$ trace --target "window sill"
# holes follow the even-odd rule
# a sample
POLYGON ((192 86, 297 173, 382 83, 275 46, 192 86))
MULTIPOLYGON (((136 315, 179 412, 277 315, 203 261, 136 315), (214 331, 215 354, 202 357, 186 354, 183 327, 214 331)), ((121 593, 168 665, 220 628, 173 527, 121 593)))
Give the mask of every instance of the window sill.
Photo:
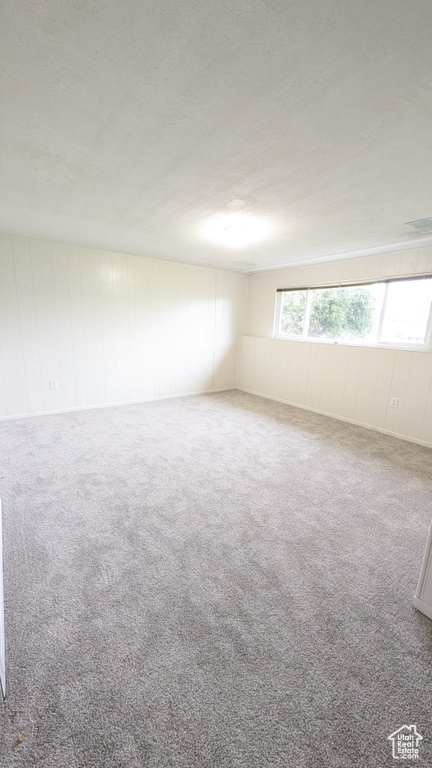
POLYGON ((335 346, 342 347, 356 347, 378 349, 382 349, 402 351, 410 351, 432 353, 432 348, 425 345, 413 344, 406 344, 386 343, 335 341, 324 339, 313 339, 304 337, 275 335, 273 338, 280 341, 290 341, 335 346))

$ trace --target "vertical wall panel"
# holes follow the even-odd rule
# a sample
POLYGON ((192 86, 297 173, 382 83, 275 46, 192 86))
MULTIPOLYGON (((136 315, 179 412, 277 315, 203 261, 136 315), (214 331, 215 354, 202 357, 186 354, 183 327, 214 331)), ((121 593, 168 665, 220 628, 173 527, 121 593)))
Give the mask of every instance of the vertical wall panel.
POLYGON ((100 304, 101 318, 103 366, 104 386, 104 402, 116 402, 117 398, 117 369, 115 335, 114 304, 114 283, 112 253, 100 252, 99 257, 100 304))
POLYGON ((414 353, 409 351, 397 351, 392 379, 390 397, 397 397, 399 400, 399 405, 397 409, 388 407, 384 424, 386 429, 397 434, 401 433, 401 421, 405 398, 414 353))
POLYGON ((233 361, 232 354, 234 348, 234 366, 237 362, 237 344, 233 345, 230 332, 231 316, 234 309, 232 298, 229 294, 231 286, 234 291, 234 281, 227 281, 222 273, 215 273, 215 328, 214 351, 214 387, 224 387, 226 372, 230 370, 233 361))
POLYGON ((40 359, 33 277, 29 242, 18 238, 13 238, 12 243, 17 295, 19 311, 26 384, 28 396, 28 407, 30 412, 38 412, 44 410, 44 398, 40 359))
POLYGON ((306 390, 309 370, 310 360, 312 352, 312 345, 308 344, 304 344, 300 343, 300 354, 298 364, 297 391, 296 403, 297 402, 302 405, 307 405, 307 395, 306 390))
POLYGON ((157 373, 155 381, 155 391, 158 396, 167 396, 175 393, 175 367, 173 363, 175 356, 176 314, 175 269, 170 264, 153 262, 153 269, 155 308, 155 320, 156 328, 155 333, 158 343, 154 350, 155 358, 157 365, 157 373))
POLYGON ((266 372, 265 368, 266 360, 266 353, 268 348, 267 339, 263 338, 257 338, 255 350, 255 355, 253 375, 253 380, 255 384, 251 389, 261 392, 265 390, 266 380, 266 372))
POLYGON ((432 383, 431 383, 425 407, 422 429, 420 435, 420 439, 425 442, 432 444, 432 383))
POLYGON ((401 433, 417 439, 421 437, 425 414, 432 378, 432 355, 417 355, 413 352, 405 394, 401 406, 401 416, 399 429, 401 433))
POLYGON ((114 312, 114 334, 116 361, 116 401, 121 402, 129 401, 131 397, 131 379, 130 370, 131 366, 130 347, 130 321, 128 301, 129 299, 127 265, 127 257, 119 254, 112 254, 113 270, 114 312))
POLYGON ((99 256, 98 252, 80 248, 80 267, 83 316, 84 342, 85 365, 87 381, 87 404, 91 406, 103 402, 104 394, 104 369, 101 301, 100 273, 99 256))
POLYGON ((319 344, 309 345, 309 359, 305 374, 305 381, 303 397, 303 403, 307 403, 311 407, 317 409, 319 408, 320 395, 322 383, 325 351, 324 346, 319 344))
POLYGON ((201 320, 197 323, 200 329, 200 343, 199 347, 202 355, 200 364, 196 366, 199 372, 198 377, 198 389, 211 389, 214 387, 213 375, 215 332, 216 288, 216 272, 212 270, 198 270, 198 292, 196 298, 197 308, 200 308, 200 296, 206 297, 200 309, 201 320))
POLYGON ((32 241, 30 248, 33 278, 37 330, 44 406, 44 410, 57 410, 63 407, 62 403, 61 386, 55 390, 51 390, 49 384, 50 380, 54 380, 60 383, 61 377, 59 358, 59 344, 57 328, 57 319, 55 309, 51 245, 43 241, 32 241))
POLYGON ((155 350, 156 345, 154 319, 154 301, 152 269, 153 262, 139 258, 135 263, 135 279, 137 322, 138 326, 137 339, 139 354, 137 374, 138 399, 156 397, 156 390, 155 385, 157 368, 155 350))
POLYGON ((334 361, 336 349, 335 345, 324 345, 325 352, 323 361, 322 380, 320 388, 318 410, 327 412, 329 408, 329 402, 332 378, 332 374, 334 367, 334 361))
POLYGON ((52 243, 51 246, 53 273, 54 300, 57 325, 60 377, 59 383, 61 399, 63 408, 76 408, 75 371, 70 300, 68 276, 68 255, 66 246, 52 243))
POLYGON ((382 350, 365 347, 362 351, 362 357, 361 364, 358 376, 354 413, 354 420, 367 424, 371 424, 371 414, 375 390, 379 367, 379 361, 382 350))
POLYGON ((255 337, 247 336, 242 336, 239 341, 238 375, 238 387, 245 389, 254 389, 254 373, 256 370, 256 352, 257 340, 255 337))
POLYGON ((179 392, 186 392, 194 389, 195 370, 192 357, 193 353, 192 349, 193 345, 193 330, 192 321, 190 310, 190 304, 193 299, 193 278, 194 270, 190 267, 177 267, 176 278, 176 358, 178 362, 176 369, 176 390, 179 392))
POLYGON ((346 385, 348 369, 350 357, 350 347, 337 345, 334 349, 334 363, 332 367, 330 382, 330 386, 327 403, 327 411, 336 415, 342 416, 343 401, 346 385))
POLYGON ((432 249, 430 246, 429 248, 425 248, 417 250, 417 258, 416 271, 419 272, 428 273, 432 272, 432 249))
POLYGON ((265 346, 264 363, 264 386, 271 396, 275 397, 277 392, 277 372, 279 367, 278 354, 278 343, 272 344, 271 340, 267 339, 263 341, 265 346))
POLYGON ((283 398, 285 384, 284 384, 286 376, 283 343, 279 341, 275 345, 273 356, 274 365, 275 387, 275 397, 279 398, 283 398))
POLYGON ((389 407, 394 367, 397 352, 394 350, 380 350, 379 357, 379 366, 376 378, 374 396, 370 416, 370 423, 380 428, 384 428, 386 416, 389 407))
POLYGON ((128 257, 127 262, 128 303, 130 336, 130 350, 131 360, 130 377, 131 399, 136 400, 138 396, 137 394, 138 388, 137 370, 138 340, 137 315, 136 306, 135 275, 135 265, 136 259, 132 257, 128 257))
POLYGON ((284 347, 282 356, 283 358, 283 398, 290 402, 298 402, 297 394, 298 382, 298 377, 300 354, 301 350, 300 346, 292 342, 286 342, 286 350, 284 347))
POLYGON ((378 277, 383 278, 387 277, 389 273, 395 276, 399 275, 401 272, 401 263, 402 253, 389 253, 383 255, 379 257, 380 264, 378 277))
POLYGON ((214 362, 214 388, 223 388, 232 386, 232 370, 237 368, 238 346, 238 337, 232 335, 232 327, 240 328, 240 333, 244 333, 244 321, 246 305, 246 296, 244 288, 244 275, 235 275, 225 272, 216 272, 215 294, 216 298, 215 331, 214 362))
POLYGON ((67 247, 67 254, 68 276, 69 287, 70 307, 72 342, 72 352, 74 364, 74 383, 76 395, 76 407, 82 407, 88 405, 87 386, 86 364, 85 355, 85 339, 83 315, 83 305, 81 285, 81 276, 80 253, 79 248, 73 247, 67 247))
POLYGON ((411 250, 413 251, 402 252, 400 262, 400 275, 404 275, 411 274, 416 272, 418 260, 418 250, 411 250))

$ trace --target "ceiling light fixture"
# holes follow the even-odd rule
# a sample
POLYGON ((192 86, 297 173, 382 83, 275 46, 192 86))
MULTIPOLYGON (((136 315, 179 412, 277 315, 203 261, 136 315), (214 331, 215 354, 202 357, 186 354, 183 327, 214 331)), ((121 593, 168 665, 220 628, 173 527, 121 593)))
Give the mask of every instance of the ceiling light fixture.
POLYGON ((229 247, 235 248, 243 246, 247 240, 248 234, 246 227, 238 224, 234 224, 224 228, 223 232, 222 237, 223 242, 229 247))
POLYGON ((201 229, 202 236, 211 241, 222 245, 229 248, 241 248, 251 245, 265 238, 268 234, 270 230, 270 226, 268 222, 250 215, 233 213, 220 215, 213 217, 205 222, 201 229))

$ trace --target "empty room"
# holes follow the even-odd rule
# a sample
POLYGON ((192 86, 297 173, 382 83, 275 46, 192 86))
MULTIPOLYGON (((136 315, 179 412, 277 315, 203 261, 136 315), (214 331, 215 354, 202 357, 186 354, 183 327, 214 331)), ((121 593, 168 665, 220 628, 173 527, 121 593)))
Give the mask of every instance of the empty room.
POLYGON ((432 304, 432 47, 432 4, 427 0, 328 1, 236 0, 183 1, 5 0, 1 9, 0 294, 0 768, 385 768, 400 759, 432 766, 431 688, 432 620, 432 304))

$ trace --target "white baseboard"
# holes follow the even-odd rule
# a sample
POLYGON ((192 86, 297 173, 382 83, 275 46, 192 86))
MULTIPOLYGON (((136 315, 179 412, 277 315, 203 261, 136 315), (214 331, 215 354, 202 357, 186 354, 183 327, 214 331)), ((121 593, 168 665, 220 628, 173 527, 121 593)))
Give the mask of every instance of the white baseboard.
POLYGON ((403 440, 427 447, 432 449, 432 443, 398 433, 366 423, 361 422, 328 412, 276 397, 260 392, 237 386, 238 390, 270 400, 315 413, 358 426, 403 440))
POLYGON ((235 390, 236 386, 215 389, 199 390, 189 392, 144 398, 140 399, 105 403, 52 410, 17 414, 0 417, 0 421, 4 421, 48 415, 53 415, 78 411, 94 410, 104 408, 110 408, 128 405, 141 404, 151 402, 189 397, 205 394, 210 394, 227 391, 235 390))

